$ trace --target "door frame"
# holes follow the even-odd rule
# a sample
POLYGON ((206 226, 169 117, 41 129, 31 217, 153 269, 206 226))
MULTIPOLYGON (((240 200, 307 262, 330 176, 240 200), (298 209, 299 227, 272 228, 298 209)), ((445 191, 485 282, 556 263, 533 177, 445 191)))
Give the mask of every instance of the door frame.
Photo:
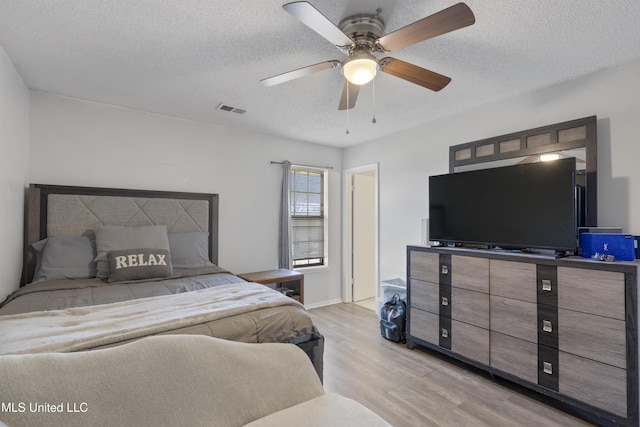
POLYGON ((353 274, 352 262, 353 256, 353 207, 352 190, 353 192, 352 178, 354 175, 373 172, 374 176, 375 190, 375 206, 374 213, 375 231, 374 242, 375 263, 374 272, 376 287, 376 299, 379 298, 380 291, 379 280, 379 275, 380 271, 379 264, 379 166, 377 162, 372 164, 346 169, 343 172, 343 222, 344 226, 343 245, 343 277, 342 296, 343 302, 349 303, 353 301, 353 284, 352 280, 353 274))

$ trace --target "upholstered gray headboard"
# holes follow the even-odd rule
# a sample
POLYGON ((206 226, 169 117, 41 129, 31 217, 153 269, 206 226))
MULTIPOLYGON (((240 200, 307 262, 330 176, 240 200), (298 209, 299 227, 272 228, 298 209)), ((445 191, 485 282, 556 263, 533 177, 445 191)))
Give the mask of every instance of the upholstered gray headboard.
POLYGON ((33 275, 35 267, 35 258, 29 245, 47 237, 70 236, 78 236, 101 225, 166 225, 169 233, 197 231, 209 231, 209 258, 217 265, 218 257, 218 194, 118 189, 31 184, 29 188, 26 222, 23 275, 21 284, 29 283, 33 275))

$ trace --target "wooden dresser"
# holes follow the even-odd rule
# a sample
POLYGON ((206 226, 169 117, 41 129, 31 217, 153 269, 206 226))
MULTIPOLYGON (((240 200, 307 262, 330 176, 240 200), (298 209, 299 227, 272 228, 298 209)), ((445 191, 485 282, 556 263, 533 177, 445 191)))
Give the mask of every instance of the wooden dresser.
POLYGON ((467 249, 408 246, 407 252, 408 315, 407 326, 407 346, 412 349, 416 345, 440 352, 551 397, 601 425, 638 425, 638 316, 637 295, 639 262, 606 263, 575 257, 560 259, 515 253, 467 249))

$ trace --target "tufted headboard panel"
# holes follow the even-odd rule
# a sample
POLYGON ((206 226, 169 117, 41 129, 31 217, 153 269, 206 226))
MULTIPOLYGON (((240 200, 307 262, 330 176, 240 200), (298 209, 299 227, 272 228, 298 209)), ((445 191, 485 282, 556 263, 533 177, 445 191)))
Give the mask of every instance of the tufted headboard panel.
POLYGON ((209 231, 209 258, 217 265, 218 257, 218 194, 115 189, 88 187, 57 186, 36 184, 31 184, 29 188, 26 223, 23 276, 21 283, 29 283, 33 275, 35 267, 35 259, 29 245, 47 237, 78 236, 101 225, 166 225, 169 233, 200 231, 209 231))

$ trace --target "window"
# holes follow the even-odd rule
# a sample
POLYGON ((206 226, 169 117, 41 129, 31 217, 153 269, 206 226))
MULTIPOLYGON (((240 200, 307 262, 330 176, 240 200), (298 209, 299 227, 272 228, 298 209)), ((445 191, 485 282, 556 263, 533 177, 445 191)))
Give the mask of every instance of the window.
POLYGON ((326 265, 326 254, 325 250, 326 236, 326 218, 325 214, 326 206, 326 171, 321 169, 314 169, 292 166, 290 178, 290 199, 292 230, 292 255, 294 268, 326 265))

